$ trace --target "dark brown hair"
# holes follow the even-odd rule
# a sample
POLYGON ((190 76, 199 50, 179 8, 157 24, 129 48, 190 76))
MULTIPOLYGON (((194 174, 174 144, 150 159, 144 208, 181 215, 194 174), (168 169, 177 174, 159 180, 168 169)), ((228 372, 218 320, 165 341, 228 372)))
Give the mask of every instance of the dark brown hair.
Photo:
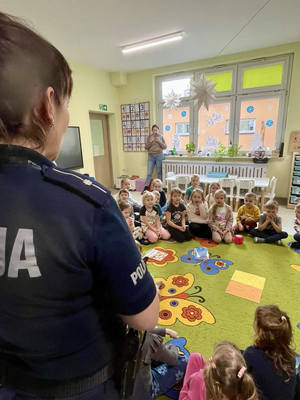
POLYGON ((125 202, 123 201, 119 203, 119 207, 121 211, 123 211, 128 208, 130 208, 132 211, 132 207, 130 203, 129 202, 125 202))
POLYGON ((255 384, 251 376, 247 371, 245 361, 239 349, 233 344, 229 342, 222 342, 215 346, 213 355, 209 361, 205 366, 204 371, 204 378, 206 389, 206 400, 220 400, 224 394, 228 399, 245 400, 252 400, 257 399, 257 394, 255 384))
POLYGON ((118 194, 118 198, 120 198, 120 194, 125 193, 127 193, 129 197, 129 191, 126 189, 120 189, 119 193, 118 194))
POLYGON ((159 128, 159 126, 155 124, 153 125, 152 125, 151 129, 152 133, 154 128, 160 129, 159 128))
POLYGON ((273 361, 275 367, 279 373, 285 372, 289 377, 295 374, 295 359, 296 355, 292 347, 292 330, 290 320, 287 314, 274 305, 258 306, 255 313, 254 326, 255 336, 254 345, 264 351, 267 356, 273 361))
POLYGON ((0 12, 0 142, 11 143, 17 138, 22 138, 30 141, 38 148, 43 148, 46 138, 45 127, 51 123, 46 118, 42 100, 48 87, 53 87, 56 104, 60 105, 63 99, 71 97, 72 85, 71 69, 63 56, 55 47, 16 18, 0 12))

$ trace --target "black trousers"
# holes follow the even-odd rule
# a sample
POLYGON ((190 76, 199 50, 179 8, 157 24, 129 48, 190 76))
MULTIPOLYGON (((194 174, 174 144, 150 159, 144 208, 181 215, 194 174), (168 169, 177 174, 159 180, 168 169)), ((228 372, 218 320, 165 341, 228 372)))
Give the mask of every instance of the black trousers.
POLYGON ((258 229, 252 229, 250 232, 251 235, 255 237, 259 237, 265 239, 265 242, 270 243, 275 242, 277 241, 288 237, 288 234, 285 232, 280 232, 278 233, 274 230, 266 229, 261 231, 258 229))
POLYGON ((211 239, 212 237, 212 233, 210 227, 209 228, 208 224, 204 224, 194 223, 192 221, 189 225, 189 228, 192 235, 197 237, 200 238, 204 238, 211 239))
POLYGON ((192 235, 190 231, 189 230, 188 226, 187 226, 185 231, 184 232, 177 229, 169 226, 168 224, 166 228, 169 231, 173 239, 177 241, 178 242, 183 242, 188 241, 192 239, 192 235))

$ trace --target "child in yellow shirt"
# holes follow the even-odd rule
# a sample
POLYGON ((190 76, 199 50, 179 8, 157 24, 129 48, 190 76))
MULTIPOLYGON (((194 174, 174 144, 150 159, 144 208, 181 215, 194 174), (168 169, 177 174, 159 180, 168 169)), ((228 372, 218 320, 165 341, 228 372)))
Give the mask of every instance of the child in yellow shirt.
POLYGON ((233 228, 235 233, 244 232, 242 231, 248 232, 252 229, 256 228, 256 226, 260 216, 260 212, 259 208, 255 205, 256 201, 256 195, 251 192, 247 192, 244 199, 244 204, 238 209, 238 213, 236 219, 236 223, 233 228))

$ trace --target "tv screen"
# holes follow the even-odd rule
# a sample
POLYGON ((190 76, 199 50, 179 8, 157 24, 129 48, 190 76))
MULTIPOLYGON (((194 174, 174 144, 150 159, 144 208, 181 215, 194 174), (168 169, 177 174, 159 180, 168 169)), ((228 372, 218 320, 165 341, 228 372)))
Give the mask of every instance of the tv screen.
POLYGON ((83 163, 81 143, 80 136, 80 131, 79 127, 73 126, 69 126, 65 134, 64 134, 60 152, 57 159, 56 158, 56 163, 59 168, 74 169, 78 169, 83 168, 83 163))

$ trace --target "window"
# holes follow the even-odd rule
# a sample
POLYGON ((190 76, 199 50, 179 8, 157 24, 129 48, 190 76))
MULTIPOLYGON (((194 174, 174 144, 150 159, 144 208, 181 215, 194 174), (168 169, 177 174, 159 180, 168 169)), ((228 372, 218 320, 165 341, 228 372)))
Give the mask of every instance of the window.
MULTIPOLYGON (((240 119, 240 123, 239 134, 249 134, 254 133, 255 129, 256 120, 254 119, 240 119)), ((226 134, 229 134, 229 120, 226 120, 226 134)))
POLYGON ((221 102, 210 105, 208 112, 205 107, 201 107, 198 113, 198 147, 206 152, 208 151, 212 151, 218 148, 218 144, 219 142, 225 145, 229 144, 228 143, 228 135, 226 131, 227 125, 229 131, 229 123, 231 111, 231 103, 227 101, 228 102, 221 102))
POLYGON ((156 77, 157 120, 159 125, 163 126, 163 131, 169 149, 185 150, 185 144, 191 141, 195 143, 198 150, 213 149, 218 147, 218 142, 227 145, 231 143, 241 146, 241 151, 247 152, 259 145, 267 147, 271 150, 279 150, 283 137, 286 118, 290 73, 293 55, 285 55, 252 61, 171 75, 156 77), (214 103, 210 104, 208 112, 203 106, 199 110, 196 104, 190 100, 190 80, 198 80, 202 73, 215 84, 216 96, 214 103), (180 105, 176 108, 164 109, 164 98, 173 91, 180 100, 180 105))
POLYGON ((189 124, 187 123, 176 123, 175 126, 176 134, 183 135, 189 135, 189 124))
POLYGON ((185 150, 185 145, 190 141, 189 137, 190 137, 189 129, 190 123, 190 107, 180 107, 176 109, 163 109, 163 130, 164 138, 166 142, 168 149, 172 149, 175 147, 177 151, 181 151, 185 150))

